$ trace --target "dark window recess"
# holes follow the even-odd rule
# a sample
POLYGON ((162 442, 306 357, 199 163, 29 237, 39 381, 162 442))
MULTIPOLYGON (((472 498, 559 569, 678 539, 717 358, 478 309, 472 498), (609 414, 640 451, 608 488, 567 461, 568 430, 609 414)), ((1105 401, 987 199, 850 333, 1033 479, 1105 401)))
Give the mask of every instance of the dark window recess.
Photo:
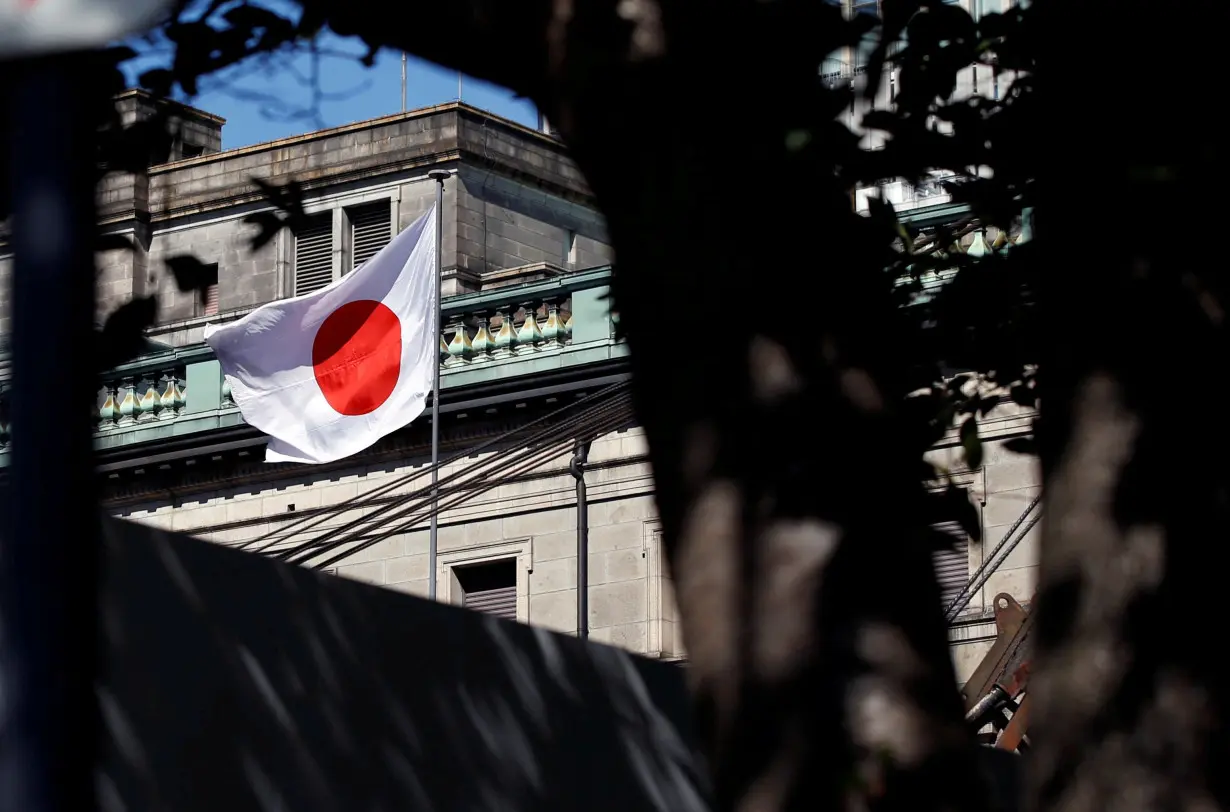
POLYGON ((203 277, 200 281, 200 286, 196 289, 195 314, 199 316, 212 316, 218 314, 219 306, 218 264, 207 266, 203 273, 203 277))
POLYGON ((933 525, 934 529, 953 540, 949 548, 938 550, 933 555, 935 569, 942 596, 942 608, 946 609, 967 584, 969 577, 968 536, 957 522, 946 522, 933 525))
POLYGON ((513 620, 517 619, 516 572, 516 558, 510 558, 492 562, 454 568, 455 575, 463 593, 462 605, 473 610, 485 612, 503 618, 513 620))
POLYGON ((295 284, 294 292, 296 296, 305 294, 325 287, 332 282, 332 212, 326 212, 310 217, 295 236, 294 276, 295 284))
POLYGON ((181 158, 186 159, 195 158, 201 156, 204 152, 204 147, 200 145, 186 144, 181 145, 181 158))
POLYGON ((389 243, 392 237, 391 206, 388 200, 346 209, 351 231, 351 270, 357 269, 389 243))

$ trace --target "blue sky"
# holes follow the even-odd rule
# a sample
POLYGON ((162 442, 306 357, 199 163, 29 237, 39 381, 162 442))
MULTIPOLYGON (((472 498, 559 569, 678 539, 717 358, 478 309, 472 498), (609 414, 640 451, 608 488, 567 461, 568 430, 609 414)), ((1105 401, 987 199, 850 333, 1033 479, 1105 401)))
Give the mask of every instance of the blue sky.
MULTIPOLYGON (((372 68, 365 68, 357 59, 365 50, 361 43, 327 34, 318 42, 322 53, 315 58, 308 53, 278 55, 274 58, 246 64, 202 82, 198 96, 181 100, 225 118, 223 147, 229 149, 399 112, 401 108, 401 54, 396 52, 381 52, 372 68)), ((407 59, 407 109, 412 109, 455 100, 458 94, 457 73, 412 56, 407 59)), ((463 76, 462 93, 463 101, 530 126, 536 124, 535 106, 504 88, 463 76)), ((142 56, 127 67, 131 85, 142 71, 165 64, 166 52, 159 42, 136 45, 142 56)), ((268 0, 267 5, 282 11, 286 7, 278 0, 268 0)))

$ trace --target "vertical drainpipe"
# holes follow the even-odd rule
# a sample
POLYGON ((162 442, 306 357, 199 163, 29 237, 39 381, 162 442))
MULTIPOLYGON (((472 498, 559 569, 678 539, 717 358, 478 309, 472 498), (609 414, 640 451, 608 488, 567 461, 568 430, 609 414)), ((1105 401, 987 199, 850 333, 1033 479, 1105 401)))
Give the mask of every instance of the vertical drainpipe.
POLYGON ((587 569, 588 555, 588 512, 587 493, 584 473, 591 442, 578 440, 569 467, 570 472, 576 481, 577 529, 577 634, 580 639, 586 639, 588 635, 588 573, 587 569))

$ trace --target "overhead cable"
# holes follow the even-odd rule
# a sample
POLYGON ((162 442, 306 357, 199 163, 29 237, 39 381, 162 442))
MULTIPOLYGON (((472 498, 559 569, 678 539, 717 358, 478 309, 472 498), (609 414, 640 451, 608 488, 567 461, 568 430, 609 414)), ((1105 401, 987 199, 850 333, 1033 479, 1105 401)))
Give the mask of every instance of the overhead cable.
MULTIPOLYGON (((265 542, 286 540, 292 532, 307 530, 319 525, 340 514, 379 501, 381 497, 419 478, 429 476, 431 468, 425 467, 390 481, 379 487, 336 504, 328 510, 311 514, 236 546, 237 549, 246 549, 265 542)), ((507 441, 526 430, 545 423, 561 415, 565 415, 588 403, 611 397, 628 390, 630 385, 627 380, 609 386, 489 439, 477 445, 465 449, 441 461, 439 466, 443 467, 507 441)), ((268 519, 258 518, 248 522, 257 523, 268 519)), ((261 549, 267 549, 269 545, 265 544, 261 549)))
MULTIPOLYGON (((278 555, 286 560, 302 564, 330 553, 336 553, 325 560, 310 564, 317 569, 330 566, 392 536, 410 531, 430 517, 432 509, 429 495, 424 494, 402 509, 385 518, 385 523, 376 535, 344 533, 362 522, 354 522, 337 532, 301 545, 287 555, 278 555), (340 552, 336 552, 342 547, 352 543, 356 545, 340 552), (387 522, 399 522, 390 527, 387 522)), ((573 432, 574 437, 597 437, 625 427, 634 420, 630 401, 621 399, 620 403, 596 408, 602 413, 581 431, 573 432)), ((473 487, 458 487, 448 499, 440 500, 439 511, 443 512, 457 507, 465 502, 504 484, 508 476, 476 477, 466 484, 473 487)), ((546 445, 516 463, 521 470, 532 469, 570 450, 573 438, 561 438, 555 442, 546 445)), ((493 467, 505 465, 501 459, 493 467)))
MULTIPOLYGON (((567 438, 586 430, 587 423, 593 421, 589 413, 630 406, 630 395, 618 395, 600 406, 593 406, 584 413, 542 430, 526 441, 519 443, 521 452, 544 441, 558 443, 567 438)), ((384 504, 338 528, 331 528, 324 535, 305 543, 313 545, 322 543, 326 539, 353 530, 363 524, 389 518, 388 514, 416 499, 430 499, 431 486, 424 486, 384 504)), ((501 479, 505 481, 509 478, 503 470, 505 461, 498 456, 494 456, 443 478, 436 486, 456 490, 470 480, 496 473, 504 473, 501 479)), ((273 550, 271 544, 257 550, 277 557, 286 558, 294 554, 298 547, 273 550)))
POLYGON ((1017 545, 1029 532, 1042 516, 1040 511, 1033 515, 1020 533, 1016 532, 1040 503, 1041 495, 1038 495, 1027 507, 1002 537, 996 546, 984 559, 982 564, 970 577, 965 586, 954 598, 945 610, 946 622, 952 622, 969 603, 973 596, 985 583, 1017 545))

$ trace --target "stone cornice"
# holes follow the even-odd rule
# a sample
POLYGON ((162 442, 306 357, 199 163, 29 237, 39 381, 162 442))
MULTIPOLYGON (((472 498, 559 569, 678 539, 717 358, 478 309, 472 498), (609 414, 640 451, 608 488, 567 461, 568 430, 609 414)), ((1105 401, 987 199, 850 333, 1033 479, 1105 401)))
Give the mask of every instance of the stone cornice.
MULTIPOLYGON (((451 149, 438 152, 431 155, 398 161, 391 161, 382 165, 328 175, 313 179, 300 181, 300 186, 306 193, 364 180, 455 162, 462 156, 460 150, 451 149)), ((191 216, 216 212, 252 204, 268 204, 267 198, 256 187, 250 186, 244 192, 219 196, 201 204, 168 207, 152 212, 149 216, 151 222, 156 225, 191 216)), ((102 222, 119 221, 133 217, 131 213, 111 218, 102 222)))
MULTIPOLYGON (((112 493, 103 499, 104 506, 114 509, 132 506, 153 498, 188 498, 194 495, 240 486, 253 488, 281 481, 303 470, 302 466, 271 465, 259 460, 260 446, 254 446, 256 457, 250 452, 215 462, 221 463, 213 468, 206 466, 178 478, 172 486, 156 477, 130 479, 121 485, 112 484, 112 493)), ((324 478, 345 476, 366 469, 416 459, 428 459, 430 448, 426 424, 415 424, 383 439, 369 449, 334 463, 312 466, 312 473, 324 478)), ((453 416, 442 428, 441 446, 442 456, 469 449, 482 442, 515 432, 540 415, 529 416, 515 411, 501 418, 482 421, 469 421, 453 416)))
POLYGON ((539 188, 554 195, 592 207, 593 197, 562 143, 548 135, 462 103, 455 102, 157 165, 146 171, 149 193, 126 201, 123 182, 110 192, 121 195, 110 204, 101 224, 112 225, 147 217, 155 224, 246 206, 266 204, 265 198, 248 177, 258 175, 275 184, 296 180, 306 193, 463 161, 539 188))
POLYGON ((150 168, 149 175, 165 174, 194 167, 274 150, 285 149, 312 142, 414 120, 450 112, 479 118, 494 125, 551 146, 558 151, 563 149, 560 142, 545 134, 519 124, 511 120, 461 102, 456 101, 366 120, 259 143, 207 155, 161 164, 150 168))

